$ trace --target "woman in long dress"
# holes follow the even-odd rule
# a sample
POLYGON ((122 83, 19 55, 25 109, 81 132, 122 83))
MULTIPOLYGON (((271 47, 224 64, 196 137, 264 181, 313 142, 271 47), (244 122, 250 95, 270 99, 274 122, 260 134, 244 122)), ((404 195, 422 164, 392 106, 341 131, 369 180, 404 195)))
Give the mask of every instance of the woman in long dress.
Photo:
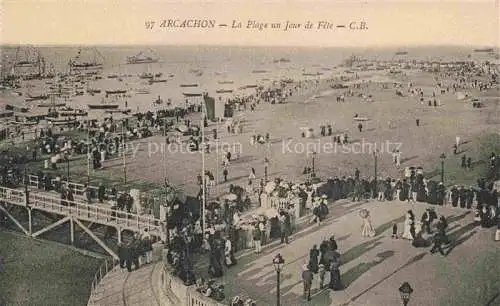
POLYGON ((413 222, 409 213, 407 213, 406 218, 404 224, 404 229, 402 237, 404 239, 413 240, 414 238, 411 232, 412 232, 412 228, 413 222))
POLYGON ((309 189, 305 190, 305 192, 307 194, 306 203, 306 209, 312 209, 313 207, 313 191, 312 189, 309 189))
POLYGON ((318 273, 319 265, 318 256, 319 258, 319 253, 320 253, 317 247, 317 245, 314 245, 312 249, 310 249, 309 257, 309 261, 308 268, 311 272, 316 273, 318 273))
POLYGON ((343 286, 341 280, 340 269, 339 271, 340 265, 340 259, 336 256, 334 256, 330 262, 330 279, 329 288, 335 291, 342 290, 343 286))
POLYGON ((235 265, 234 259, 232 255, 233 253, 232 243, 231 243, 230 239, 226 239, 225 242, 225 247, 224 251, 225 259, 225 263, 227 267, 231 267, 231 266, 235 265))

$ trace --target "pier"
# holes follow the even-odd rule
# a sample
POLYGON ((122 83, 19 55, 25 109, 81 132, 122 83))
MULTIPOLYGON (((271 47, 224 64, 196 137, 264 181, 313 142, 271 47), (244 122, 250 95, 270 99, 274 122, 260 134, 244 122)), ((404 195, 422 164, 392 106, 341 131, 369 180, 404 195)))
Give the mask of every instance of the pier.
POLYGON ((32 237, 37 237, 44 233, 53 229, 67 222, 70 224, 70 241, 74 244, 75 234, 75 225, 79 227, 85 232, 110 255, 114 258, 118 260, 118 255, 90 229, 90 225, 95 224, 103 225, 115 228, 117 232, 118 242, 120 243, 122 239, 122 232, 126 230, 134 232, 140 232, 147 228, 151 235, 158 237, 164 237, 165 222, 153 217, 102 207, 97 204, 88 204, 78 200, 74 201, 63 200, 49 193, 36 190, 24 189, 15 189, 0 187, 0 210, 26 235, 32 237), (59 216, 59 220, 41 229, 35 231, 33 227, 34 221, 33 210, 41 211, 59 216), (16 218, 10 211, 13 206, 24 207, 26 210, 28 218, 27 227, 23 225, 19 217, 16 218))

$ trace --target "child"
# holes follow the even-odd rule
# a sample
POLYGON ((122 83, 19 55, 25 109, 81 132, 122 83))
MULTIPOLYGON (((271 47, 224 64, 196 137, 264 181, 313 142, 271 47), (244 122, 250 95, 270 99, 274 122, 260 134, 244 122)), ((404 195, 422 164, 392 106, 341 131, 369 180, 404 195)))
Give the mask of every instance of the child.
POLYGON ((319 289, 323 289, 324 285, 324 281, 326 272, 325 266, 324 264, 320 264, 319 267, 319 272, 318 270, 319 276, 319 289))
POLYGON ((392 230, 392 234, 391 238, 396 239, 398 239, 398 228, 397 223, 393 223, 392 230))

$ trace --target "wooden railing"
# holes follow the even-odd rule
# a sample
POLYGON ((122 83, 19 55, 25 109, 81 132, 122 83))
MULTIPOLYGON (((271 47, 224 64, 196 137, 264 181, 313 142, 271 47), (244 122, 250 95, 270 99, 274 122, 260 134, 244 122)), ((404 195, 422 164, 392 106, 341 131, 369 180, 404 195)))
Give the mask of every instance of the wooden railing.
MULTIPOLYGON (((85 193, 86 189, 90 189, 94 199, 97 197, 99 187, 89 185, 87 187, 83 184, 79 183, 63 181, 59 181, 60 184, 64 184, 68 186, 73 192, 75 196, 86 197, 85 193)), ((38 176, 34 175, 28 175, 27 178, 28 186, 39 189, 42 189, 43 184, 38 176)), ((145 202, 148 201, 159 202, 162 200, 158 197, 153 197, 152 195, 145 193, 141 193, 141 201, 145 202)), ((105 192, 105 196, 108 198, 112 197, 111 191, 108 187, 105 192)), ((51 179, 51 184, 53 187, 57 183, 57 179, 51 179)))
POLYGON ((22 206, 26 205, 26 197, 25 192, 20 190, 1 187, 0 188, 0 199, 4 200, 9 203, 22 206))
MULTIPOLYGON (((97 192, 99 187, 94 186, 90 186, 86 187, 84 184, 72 182, 62 181, 62 180, 58 182, 63 183, 67 185, 73 192, 76 195, 84 196, 85 195, 85 191, 86 189, 90 189, 94 195, 97 195, 97 192)), ((36 175, 28 175, 28 186, 36 188, 41 189, 43 185, 43 183, 40 178, 36 175)), ((51 185, 53 186, 57 183, 57 179, 51 179, 51 185)), ((107 196, 110 196, 111 194, 109 190, 107 190, 107 196)))
POLYGON ((90 293, 90 297, 88 302, 88 306, 92 306, 97 305, 95 300, 95 292, 99 284, 106 274, 111 271, 117 266, 119 265, 119 261, 115 259, 105 259, 105 260, 99 267, 94 276, 91 286, 90 293))
POLYGON ((123 229, 129 229, 135 231, 139 231, 147 228, 152 235, 161 236, 165 225, 158 219, 148 216, 140 215, 98 206, 77 201, 70 201, 61 199, 55 196, 42 194, 35 191, 29 191, 29 196, 28 203, 26 203, 26 196, 24 191, 2 187, 0 187, 0 199, 14 205, 24 206, 28 204, 30 207, 53 213, 69 216, 74 216, 80 219, 106 225, 120 227, 123 229))

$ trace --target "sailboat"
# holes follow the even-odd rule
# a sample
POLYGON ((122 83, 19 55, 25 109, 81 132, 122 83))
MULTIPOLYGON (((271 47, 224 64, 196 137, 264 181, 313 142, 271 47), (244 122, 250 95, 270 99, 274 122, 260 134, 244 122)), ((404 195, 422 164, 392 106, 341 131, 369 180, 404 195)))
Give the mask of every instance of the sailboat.
MULTIPOLYGON (((46 100, 50 98, 50 100, 48 101, 43 101, 37 104, 38 107, 47 107, 51 108, 55 111, 56 107, 65 107, 67 103, 61 102, 56 102, 56 97, 61 97, 62 95, 62 87, 60 84, 57 91, 53 91, 48 94, 40 95, 44 98, 40 100, 46 100)), ((28 94, 31 98, 37 98, 35 97, 29 94, 28 94)))
POLYGON ((76 56, 70 59, 69 63, 70 71, 71 73, 86 72, 100 70, 103 68, 104 61, 104 57, 101 55, 97 49, 94 48, 90 50, 84 49, 79 49, 76 56))
POLYGON ((18 77, 25 80, 37 79, 42 78, 45 74, 45 59, 41 55, 37 48, 30 46, 25 47, 17 47, 16 52, 15 59, 12 66, 12 74, 14 77, 18 77))

